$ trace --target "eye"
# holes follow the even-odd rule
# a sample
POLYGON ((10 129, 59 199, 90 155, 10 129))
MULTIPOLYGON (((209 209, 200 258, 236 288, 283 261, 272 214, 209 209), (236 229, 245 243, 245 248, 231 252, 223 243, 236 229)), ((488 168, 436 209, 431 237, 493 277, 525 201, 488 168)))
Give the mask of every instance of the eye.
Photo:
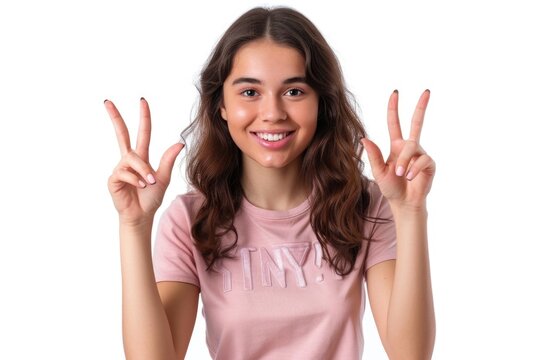
POLYGON ((303 94, 304 92, 302 90, 295 88, 287 90, 286 94, 290 96, 291 96, 295 97, 303 94))
POLYGON ((241 94, 248 97, 253 97, 258 93, 254 90, 252 89, 249 89, 242 91, 241 94))

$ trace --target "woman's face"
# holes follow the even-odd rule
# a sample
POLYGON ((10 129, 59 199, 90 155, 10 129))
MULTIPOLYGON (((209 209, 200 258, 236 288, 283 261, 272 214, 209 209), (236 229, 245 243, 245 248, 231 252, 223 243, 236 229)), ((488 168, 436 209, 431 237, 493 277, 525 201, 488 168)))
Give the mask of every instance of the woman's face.
POLYGON ((223 86, 223 105, 221 109, 221 116, 227 123, 232 138, 243 154, 244 167, 284 168, 292 164, 298 165, 301 155, 310 143, 316 130, 318 109, 318 95, 305 81, 305 59, 296 49, 278 44, 265 38, 247 43, 238 50, 234 58, 232 69, 223 86))

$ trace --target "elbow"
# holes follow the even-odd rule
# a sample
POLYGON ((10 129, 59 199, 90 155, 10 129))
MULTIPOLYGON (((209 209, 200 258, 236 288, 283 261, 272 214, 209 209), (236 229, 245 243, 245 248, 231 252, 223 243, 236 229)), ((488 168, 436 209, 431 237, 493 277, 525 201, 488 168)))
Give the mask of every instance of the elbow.
POLYGON ((389 360, 428 360, 432 359, 433 347, 426 346, 426 347, 405 348, 401 349, 397 348, 392 350, 392 351, 387 353, 389 360))
POLYGON ((429 326, 423 331, 411 336, 400 337, 399 339, 394 339, 390 340, 388 346, 386 346, 388 358, 391 360, 430 360, 432 357, 435 342, 436 332, 435 324, 433 322, 433 326, 429 326))

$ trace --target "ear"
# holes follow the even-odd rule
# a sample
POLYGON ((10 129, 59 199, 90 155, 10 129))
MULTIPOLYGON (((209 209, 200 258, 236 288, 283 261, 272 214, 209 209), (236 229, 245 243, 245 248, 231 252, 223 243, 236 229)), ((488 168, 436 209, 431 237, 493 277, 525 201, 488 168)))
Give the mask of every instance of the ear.
POLYGON ((222 104, 220 107, 220 111, 222 119, 225 119, 223 120, 227 121, 227 112, 224 106, 222 104))

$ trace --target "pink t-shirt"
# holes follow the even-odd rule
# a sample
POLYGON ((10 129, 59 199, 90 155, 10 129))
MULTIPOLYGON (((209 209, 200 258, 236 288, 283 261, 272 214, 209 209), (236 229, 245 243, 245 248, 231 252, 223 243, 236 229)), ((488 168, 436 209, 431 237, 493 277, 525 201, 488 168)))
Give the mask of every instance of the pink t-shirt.
MULTIPOLYGON (((216 360, 351 359, 360 359, 363 349, 363 338, 361 322, 365 306, 364 275, 360 271, 366 247, 360 252, 353 271, 345 277, 338 276, 322 258, 322 250, 309 222, 309 199, 289 211, 275 211, 258 208, 244 199, 235 219, 238 241, 234 259, 222 259, 217 267, 218 273, 205 272, 206 264, 194 245, 190 232, 192 222, 203 197, 195 192, 176 197, 161 217, 154 246, 153 261, 156 281, 177 281, 193 284, 201 288, 202 314, 206 321, 206 341, 211 357, 216 360)), ((394 221, 375 224, 366 221, 366 234, 375 226, 373 238, 378 240, 371 243, 366 261, 366 269, 380 262, 396 258, 396 241, 394 221)), ((369 187, 372 195, 371 216, 393 218, 387 202, 376 185, 369 187)))

